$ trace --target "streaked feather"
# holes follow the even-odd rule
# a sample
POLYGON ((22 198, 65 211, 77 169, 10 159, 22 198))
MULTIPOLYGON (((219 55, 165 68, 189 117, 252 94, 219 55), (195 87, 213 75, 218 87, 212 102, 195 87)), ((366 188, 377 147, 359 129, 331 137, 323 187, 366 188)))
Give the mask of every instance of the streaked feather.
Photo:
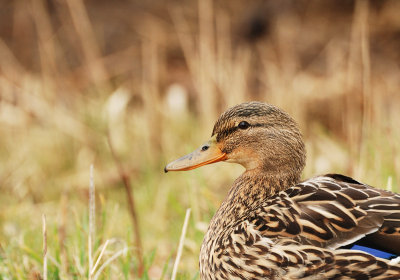
MULTIPOLYGON (((214 269, 203 274, 212 279, 272 279, 400 279, 400 266, 361 251, 348 250, 339 248, 357 241, 371 234, 383 234, 387 236, 398 236, 400 220, 395 214, 400 208, 400 195, 385 191, 377 190, 346 177, 339 181, 337 175, 327 175, 310 179, 275 195, 262 202, 250 212, 231 229, 220 233, 208 251, 213 258, 207 258, 214 269)), ((400 254, 400 248, 394 248, 395 253, 400 254)), ((204 263, 201 267, 209 267, 204 263)))

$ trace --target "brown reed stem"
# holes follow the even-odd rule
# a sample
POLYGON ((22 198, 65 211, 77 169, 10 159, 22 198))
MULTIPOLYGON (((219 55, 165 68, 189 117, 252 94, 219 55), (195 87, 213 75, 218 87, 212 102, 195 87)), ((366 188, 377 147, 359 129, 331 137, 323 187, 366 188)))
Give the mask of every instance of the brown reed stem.
POLYGON ((138 218, 136 210, 134 196, 130 182, 129 177, 123 168, 121 162, 118 157, 113 147, 110 134, 111 133, 107 132, 107 141, 113 158, 116 165, 126 193, 128 205, 128 209, 132 220, 134 235, 135 242, 137 248, 136 253, 138 261, 138 273, 141 278, 144 270, 143 255, 141 237, 139 227, 138 218))
POLYGON ((89 17, 85 4, 84 0, 68 0, 70 1, 65 1, 69 9, 72 21, 84 55, 85 63, 90 74, 91 78, 94 83, 98 83, 107 80, 109 77, 107 70, 101 59, 102 55, 100 48, 95 35, 94 29, 89 17))
POLYGON ((359 1, 355 4, 361 6, 359 7, 360 19, 360 34, 361 40, 360 44, 362 75, 362 97, 363 102, 362 123, 362 132, 360 140, 360 157, 359 161, 363 163, 363 160, 366 155, 366 144, 364 139, 368 138, 367 137, 367 133, 371 126, 373 107, 373 97, 371 93, 371 64, 370 60, 369 39, 369 28, 368 24, 369 10, 369 1, 359 1))

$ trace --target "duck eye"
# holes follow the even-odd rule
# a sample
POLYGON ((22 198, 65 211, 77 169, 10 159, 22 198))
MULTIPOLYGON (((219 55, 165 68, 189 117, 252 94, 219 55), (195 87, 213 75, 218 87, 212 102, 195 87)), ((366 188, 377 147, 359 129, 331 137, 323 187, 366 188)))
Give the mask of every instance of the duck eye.
POLYGON ((201 150, 204 151, 208 150, 209 148, 210 147, 206 145, 202 147, 201 150))
POLYGON ((238 128, 241 129, 246 129, 251 126, 250 125, 249 123, 245 121, 241 121, 238 125, 238 128))

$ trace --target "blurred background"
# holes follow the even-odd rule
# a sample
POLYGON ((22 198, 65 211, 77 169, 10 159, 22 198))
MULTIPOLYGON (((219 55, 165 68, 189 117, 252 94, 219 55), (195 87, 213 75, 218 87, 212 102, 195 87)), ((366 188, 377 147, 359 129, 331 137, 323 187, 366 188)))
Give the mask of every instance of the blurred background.
POLYGON ((327 172, 344 173, 368 184, 397 191, 400 181, 400 1, 334 0, 231 1, 203 0, 194 1, 138 0, 0 0, 0 279, 44 279, 43 267, 42 214, 47 216, 48 279, 88 279, 89 190, 90 164, 94 164, 94 179, 96 190, 94 257, 102 256, 96 270, 98 279, 170 279, 186 210, 192 209, 177 279, 198 279, 198 253, 208 223, 234 179, 243 171, 242 167, 222 163, 189 172, 163 174, 163 168, 166 163, 193 150, 210 136, 215 120, 228 107, 244 101, 257 100, 268 102, 284 109, 298 121, 306 140, 308 155, 304 178, 327 172))

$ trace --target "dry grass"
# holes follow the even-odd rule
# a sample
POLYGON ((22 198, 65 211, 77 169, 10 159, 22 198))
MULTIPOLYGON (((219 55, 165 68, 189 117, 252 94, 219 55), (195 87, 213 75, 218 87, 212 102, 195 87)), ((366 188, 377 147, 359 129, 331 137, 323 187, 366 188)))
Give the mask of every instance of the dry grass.
POLYGON ((184 2, 144 4, 138 1, 112 3, 105 1, 2 1, 1 9, 10 12, 1 19, 0 40, 0 279, 42 279, 46 260, 48 279, 120 279, 167 279, 171 277, 186 208, 192 209, 176 279, 192 279, 197 277, 198 252, 207 224, 241 167, 223 164, 185 173, 164 175, 162 170, 165 163, 191 150, 208 137, 218 114, 231 105, 254 99, 270 102, 285 109, 298 120, 307 139, 308 159, 304 177, 326 172, 341 172, 378 187, 390 186, 396 192, 400 182, 400 132, 398 128, 400 97, 399 17, 400 5, 398 1, 338 1, 300 1, 295 4, 289 1, 274 1, 246 3, 231 0, 230 5, 211 0, 184 2), (92 250, 87 249, 90 234, 88 202, 89 198, 88 171, 91 164, 95 165, 96 205, 92 250), (47 254, 43 259, 43 241, 41 215, 46 214, 47 254), (131 202, 129 190, 136 196, 131 202))

